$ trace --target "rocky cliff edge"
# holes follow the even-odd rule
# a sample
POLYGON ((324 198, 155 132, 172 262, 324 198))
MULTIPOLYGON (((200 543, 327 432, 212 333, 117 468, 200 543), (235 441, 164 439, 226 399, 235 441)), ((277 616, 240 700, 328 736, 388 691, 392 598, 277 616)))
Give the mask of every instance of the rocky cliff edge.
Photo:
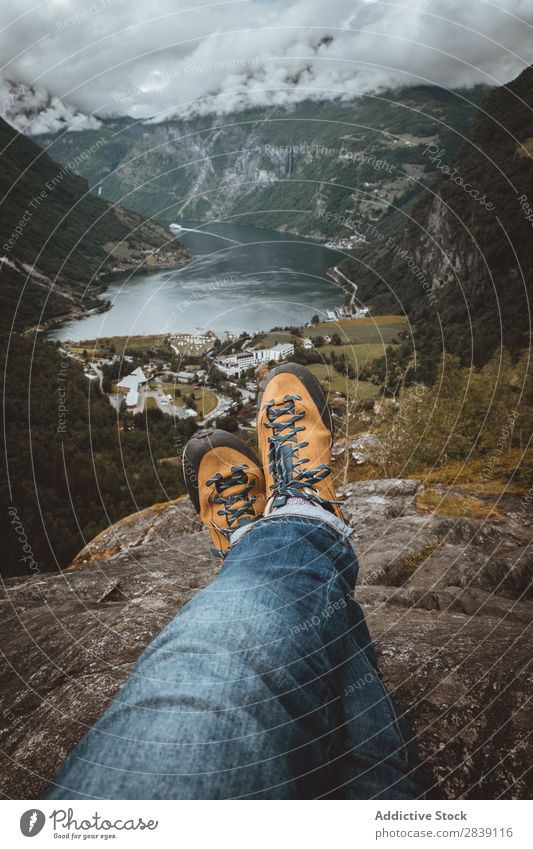
MULTIPOLYGON (((533 568, 531 545, 533 518, 525 499, 511 495, 490 499, 433 487, 429 490, 413 480, 382 480, 349 484, 345 489, 345 511, 353 527, 361 569, 356 594, 364 609, 377 647, 382 673, 414 728, 434 798, 527 798, 527 781, 533 753, 527 748, 533 722, 527 708, 532 688, 527 676, 531 658, 532 599, 528 594, 533 568)), ((186 500, 151 507, 112 526, 93 541, 65 572, 6 580, 2 600, 1 644, 5 657, 1 672, 3 795, 8 798, 39 798, 73 745, 104 710, 126 678, 141 650, 190 598, 216 574, 207 536, 186 500)))

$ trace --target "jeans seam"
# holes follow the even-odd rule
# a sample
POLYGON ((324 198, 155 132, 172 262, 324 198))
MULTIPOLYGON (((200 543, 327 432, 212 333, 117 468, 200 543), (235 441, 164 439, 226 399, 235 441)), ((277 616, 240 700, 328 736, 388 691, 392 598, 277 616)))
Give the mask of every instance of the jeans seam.
POLYGON ((392 725, 400 742, 402 751, 402 759, 407 767, 409 764, 409 760, 407 746, 407 741, 404 736, 401 729, 396 711, 387 688, 381 678, 379 671, 370 661, 367 656, 365 651, 362 651, 363 658, 369 669, 375 676, 375 678, 385 697, 385 704, 387 712, 392 725))

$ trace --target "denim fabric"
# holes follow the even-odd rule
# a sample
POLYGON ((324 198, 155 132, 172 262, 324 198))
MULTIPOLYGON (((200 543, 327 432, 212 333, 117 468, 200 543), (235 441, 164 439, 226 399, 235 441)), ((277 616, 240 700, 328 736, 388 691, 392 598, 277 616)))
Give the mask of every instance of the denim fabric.
POLYGON ((263 517, 254 523, 241 526, 232 533, 230 537, 230 542, 232 546, 246 533, 258 524, 270 518, 284 516, 294 516, 311 518, 320 520, 322 523, 330 526, 344 537, 347 538, 353 534, 353 529, 331 511, 319 505, 312 503, 305 499, 301 499, 289 498, 286 504, 276 508, 272 511, 271 505, 267 501, 267 506, 263 517))
POLYGON ((73 750, 49 791, 48 798, 209 799, 416 798, 422 794, 413 747, 407 740, 405 726, 377 672, 374 652, 361 609, 352 597, 359 566, 348 540, 329 525, 308 517, 272 516, 256 523, 232 549, 216 579, 184 607, 143 652, 130 677, 108 710, 73 750))

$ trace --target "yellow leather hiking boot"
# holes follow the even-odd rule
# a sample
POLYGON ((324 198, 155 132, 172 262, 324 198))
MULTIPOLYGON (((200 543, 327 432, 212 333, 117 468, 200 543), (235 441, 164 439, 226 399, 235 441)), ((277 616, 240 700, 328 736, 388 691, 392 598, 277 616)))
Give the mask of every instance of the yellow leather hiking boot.
POLYGON ((212 554, 223 559, 230 550, 229 536, 238 528, 253 521, 262 515, 266 501, 264 476, 259 460, 251 449, 239 438, 222 430, 209 429, 196 433, 188 442, 183 453, 182 465, 184 478, 188 493, 203 524, 209 529, 213 545, 212 554))
POLYGON ((272 508, 283 506, 289 498, 304 498, 331 511, 343 521, 343 516, 337 502, 331 475, 331 451, 333 427, 327 401, 317 380, 306 368, 298 364, 288 363, 270 370, 262 383, 258 399, 258 418, 257 422, 259 451, 265 475, 267 499, 267 514, 272 508))

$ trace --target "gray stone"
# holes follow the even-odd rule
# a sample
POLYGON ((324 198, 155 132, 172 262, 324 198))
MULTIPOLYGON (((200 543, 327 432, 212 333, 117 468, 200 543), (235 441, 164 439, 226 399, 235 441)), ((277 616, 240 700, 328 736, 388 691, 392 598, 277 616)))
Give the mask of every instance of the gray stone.
MULTIPOLYGON (((440 798, 522 798, 528 796, 527 773, 533 756, 528 744, 532 723, 526 709, 532 686, 526 675, 532 652, 528 634, 532 619, 530 546, 533 517, 521 510, 518 496, 500 498, 497 517, 485 520, 418 512, 416 500, 422 489, 416 480, 380 480, 345 486, 345 511, 354 528, 361 569, 356 594, 365 611, 377 649, 383 675, 414 729, 433 795, 440 798)), ((6 580, 2 600, 1 640, 6 659, 0 672, 1 686, 3 774, 0 785, 5 797, 38 798, 74 744, 101 714, 123 683, 144 646, 200 588, 212 579, 218 570, 209 554, 209 538, 187 501, 156 506, 127 518, 100 534, 63 573, 6 580)))

